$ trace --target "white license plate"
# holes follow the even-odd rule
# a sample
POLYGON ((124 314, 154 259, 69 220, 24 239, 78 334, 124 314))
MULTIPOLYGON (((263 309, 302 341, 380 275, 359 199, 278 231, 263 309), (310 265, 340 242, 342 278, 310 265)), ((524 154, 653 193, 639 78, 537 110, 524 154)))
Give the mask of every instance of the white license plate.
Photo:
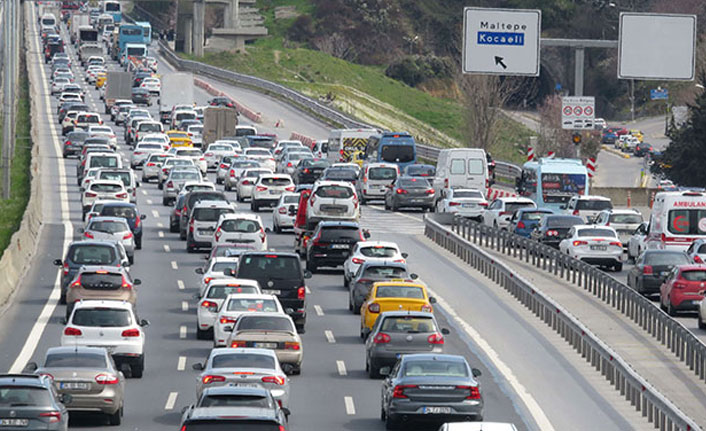
POLYGON ((281 194, 281 192, 277 190, 269 190, 269 194, 272 195, 276 195, 281 194))
POLYGON ((591 250, 596 251, 605 251, 607 250, 607 246, 603 245, 591 245, 590 248, 591 250))
POLYGON ((199 233, 205 235, 209 235, 214 233, 214 230, 210 229, 201 229, 200 228, 199 233))
POLYGON ((271 290, 263 289, 262 292, 264 294, 275 295, 279 295, 281 294, 281 290, 271 290))
POLYGON ((257 384, 251 383, 243 383, 235 382, 233 386, 248 388, 261 388, 261 386, 257 384))
POLYGON ((451 407, 439 407, 433 406, 435 407, 424 407, 422 411, 423 411, 424 414, 448 414, 452 413, 452 411, 451 407))
POLYGON ((69 390, 88 390, 90 387, 88 383, 82 382, 61 382, 59 383, 59 387, 60 389, 69 390))
POLYGON ((9 419, 0 419, 0 426, 28 426, 29 424, 29 419, 28 419, 7 418, 9 419))
POLYGON ((465 208, 472 208, 476 206, 476 204, 470 203, 465 203, 467 204, 462 204, 462 207, 465 208))
POLYGON ((346 244, 334 244, 330 247, 333 249, 349 249, 350 246, 346 244))
POLYGON ((254 347, 257 348, 273 349, 277 348, 278 344, 276 343, 265 343, 261 342, 259 343, 254 343, 254 347))

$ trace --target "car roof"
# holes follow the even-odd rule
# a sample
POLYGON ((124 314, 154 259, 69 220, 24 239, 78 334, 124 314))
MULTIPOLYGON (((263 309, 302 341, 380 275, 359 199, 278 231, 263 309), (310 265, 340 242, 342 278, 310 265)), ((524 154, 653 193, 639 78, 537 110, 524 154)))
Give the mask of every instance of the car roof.
POLYGON ((82 246, 93 246, 98 245, 105 246, 118 247, 114 241, 106 240, 93 240, 77 240, 70 243, 69 247, 82 246))
POLYGON ((279 423, 276 414, 277 410, 268 408, 242 407, 228 406, 230 407, 216 407, 194 408, 191 412, 190 416, 186 419, 187 423, 195 419, 218 419, 231 421, 244 420, 242 421, 259 420, 271 420, 278 424, 279 423))
POLYGON ((576 196, 579 200, 595 200, 610 201, 610 199, 606 197, 597 195, 580 195, 576 196))
POLYGON ((409 316, 416 317, 427 317, 435 319, 433 313, 420 311, 387 311, 380 314, 380 317, 405 317, 409 316))
POLYGON ((299 257, 297 253, 292 252, 274 251, 249 251, 241 255, 241 259, 247 256, 257 256, 278 257, 299 257))
POLYGON ((226 219, 244 219, 248 220, 261 221, 261 219, 259 215, 251 213, 236 212, 236 213, 223 214, 219 217, 225 220, 226 219))
POLYGON ((319 228, 320 227, 353 227, 360 228, 360 227, 359 223, 350 221, 322 221, 318 223, 319 228))
POLYGON ((73 353, 86 353, 101 354, 105 355, 108 351, 102 347, 98 347, 79 345, 69 345, 67 346, 56 346, 48 348, 46 354, 73 353))
MULTIPOLYGON (((345 181, 323 180, 317 180, 314 186, 314 188, 318 188, 320 187, 333 185, 342 186, 346 187, 353 188, 353 185, 349 182, 345 181)), ((329 168, 326 169, 330 169, 330 166, 329 168)))
POLYGON ((133 306, 130 302, 122 300, 110 300, 88 299, 83 299, 76 302, 73 309, 82 308, 90 308, 103 307, 123 309, 129 310, 133 310, 133 306))
POLYGON ((678 267, 680 271, 684 271, 701 270, 706 271, 706 264, 689 264, 685 265, 679 265, 678 267))
POLYGON ((240 285, 241 286, 245 286, 260 287, 258 282, 256 280, 239 278, 234 278, 228 277, 230 278, 216 279, 212 280, 209 284, 209 289, 214 286, 229 285, 234 285, 233 287, 240 285))
POLYGON ((98 221, 105 221, 112 222, 123 223, 127 225, 126 219, 122 217, 106 216, 95 216, 90 219, 90 223, 92 223, 98 221))
POLYGON ((609 209, 603 210, 603 212, 607 212, 611 214, 634 214, 641 215, 641 213, 638 209, 634 208, 612 208, 614 209, 609 209))
POLYGON ((427 290, 425 285, 418 282, 400 281, 380 281, 374 283, 374 287, 389 286, 398 286, 413 287, 417 287, 427 290))
POLYGON ((401 356, 401 361, 404 362, 418 360, 436 360, 455 361, 460 362, 467 363, 466 358, 460 355, 447 354, 421 353, 415 354, 409 354, 401 356))
MULTIPOLYGON (((211 357, 228 354, 260 354, 265 356, 276 357, 276 353, 272 349, 256 348, 249 347, 241 348, 235 348, 225 347, 227 348, 212 349, 209 355, 211 357)), ((265 313, 257 313, 260 315, 265 313)))
POLYGON ((226 201, 216 200, 199 200, 194 204, 194 209, 199 208, 233 208, 232 203, 226 201))
POLYGON ((393 247, 399 249, 399 247, 397 243, 388 241, 359 241, 357 244, 359 248, 366 247, 373 247, 377 246, 386 247, 393 247))
POLYGON ((572 226, 573 228, 580 229, 609 229, 615 232, 614 228, 610 226, 598 225, 593 224, 591 225, 584 224, 582 225, 576 225, 572 226))
POLYGON ((32 386, 40 388, 47 388, 47 382, 49 381, 49 377, 40 375, 28 374, 0 374, 0 384, 5 385, 11 385, 15 384, 19 386, 32 386))

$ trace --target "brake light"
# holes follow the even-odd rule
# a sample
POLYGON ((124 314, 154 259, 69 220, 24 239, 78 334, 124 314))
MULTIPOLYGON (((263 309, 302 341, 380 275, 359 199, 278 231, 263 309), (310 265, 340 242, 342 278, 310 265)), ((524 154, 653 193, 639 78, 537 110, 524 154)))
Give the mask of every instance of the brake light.
POLYGON ((214 234, 214 239, 215 237, 216 242, 218 242, 222 234, 222 232, 221 227, 218 227, 218 228, 214 234))
POLYGON ((297 342, 285 342, 284 347, 285 350, 295 350, 297 351, 301 349, 301 347, 299 343, 297 342))
POLYGON ((136 216, 135 224, 135 228, 139 227, 141 223, 141 219, 139 215, 136 216))
POLYGON ((285 207, 279 207, 278 212, 281 214, 286 214, 287 212, 287 208, 285 207))
POLYGON ((123 236, 123 240, 127 240, 133 237, 133 234, 130 232, 129 232, 123 236))
POLYGON ((435 192, 436 191, 432 188, 428 189, 424 192, 427 194, 434 194, 435 192))
POLYGON ((365 262, 365 260, 364 259, 356 258, 352 258, 352 263, 359 265, 365 262))
POLYGON ((577 209, 575 209, 572 214, 575 216, 578 216, 579 214, 579 210, 577 209))
POLYGON ((98 374, 95 378, 95 380, 98 384, 105 385, 119 384, 119 379, 115 375, 104 373, 100 373, 102 374, 98 374))
POLYGON ((257 186, 256 189, 256 191, 260 192, 268 190, 267 189, 267 187, 263 186, 257 186))
POLYGON ((192 217, 189 222, 189 230, 192 234, 194 231, 194 218, 192 217))
POLYGON ((546 236, 558 236, 558 231, 554 230, 549 230, 546 232, 546 236))
POLYGON ((57 423, 61 421, 61 413, 57 411, 51 411, 49 412, 44 412, 39 414, 40 417, 47 418, 49 419, 49 423, 57 423))
POLYGON ((457 206, 461 205, 461 203, 452 201, 447 204, 450 206, 457 206))
POLYGON ((612 241, 614 242, 610 242, 609 245, 614 246, 622 247, 622 243, 618 241, 612 241))
POLYGON ((146 166, 148 167, 152 167, 156 166, 156 164, 152 162, 148 162, 146 166))
POLYGON ((173 182, 171 181, 170 181, 165 185, 169 188, 173 188, 174 186, 173 182))
POLYGON ((292 185, 292 186, 285 187, 285 190, 290 192, 294 192, 295 190, 295 186, 292 185))
POLYGON ((90 232, 86 231, 84 234, 84 237, 92 239, 94 239, 94 235, 90 232))
POLYGON ((68 275, 69 271, 69 266, 67 262, 64 262, 62 267, 63 269, 63 275, 68 275))
POLYGON ((431 344, 440 345, 444 344, 444 336, 438 333, 435 333, 430 335, 427 339, 428 343, 431 344))
POLYGON ((385 344, 391 342, 391 338, 388 334, 380 332, 373 339, 373 343, 378 344, 385 344))
POLYGON ((251 183, 251 181, 249 180, 243 180, 242 183, 242 185, 250 185, 251 183))
POLYGON ((430 314, 433 310, 432 306, 428 304, 426 304, 421 306, 420 311, 425 312, 429 312, 430 314))
POLYGON ((291 167, 289 168, 293 167, 293 166, 292 162, 288 162, 287 165, 287 167, 291 167))
POLYGON ((582 245, 586 245, 589 244, 585 241, 580 240, 576 240, 572 242, 574 247, 582 245))
POLYGON ((396 191, 397 194, 407 194, 409 193, 405 190, 401 188, 397 188, 396 191))
POLYGON ((208 285, 213 279, 213 277, 205 277, 203 281, 204 281, 204 283, 208 285))
POLYGON ((310 171, 308 168, 305 168, 303 171, 303 173, 307 174, 311 172, 310 171))
POLYGON ((67 140, 66 142, 65 140, 65 145, 67 146, 71 145, 71 141, 67 140))
POLYGON ((488 205, 488 203, 486 202, 481 202, 477 204, 483 207, 487 207, 488 205))
POLYGON ((518 221, 517 228, 522 229, 526 228, 526 226, 523 221, 520 221, 519 223, 518 221))
POLYGON ((235 319, 227 317, 224 316, 219 319, 219 323, 223 325, 228 324, 235 324, 237 319, 235 319))
POLYGON ((679 281, 675 281, 673 284, 673 288, 678 289, 683 289, 687 287, 687 283, 683 282, 680 279, 679 281))
POLYGON ((82 331, 80 329, 71 327, 67 327, 66 329, 65 327, 64 334, 66 336, 80 336, 82 335, 82 331))
POLYGON ((97 194, 92 192, 86 192, 85 195, 85 197, 91 198, 93 197, 97 197, 97 194))
POLYGON ((224 376, 216 375, 207 375, 202 378, 202 383, 204 384, 208 384, 218 382, 225 382, 225 378, 224 376))
POLYGON ((278 385, 281 386, 285 384, 285 380, 283 377, 279 376, 265 376, 260 379, 264 383, 273 383, 278 385))
POLYGON ((128 198, 128 194, 126 193, 118 193, 120 194, 116 194, 116 198, 120 199, 124 199, 128 198))
POLYGON ((472 399, 476 400, 481 398, 479 387, 475 386, 457 386, 457 389, 462 389, 469 390, 469 395, 465 398, 468 399, 472 399))
POLYGON ((140 330, 136 328, 132 328, 130 329, 124 330, 121 335, 124 337, 139 337, 140 335, 140 330))
POLYGON ((235 348, 242 348, 247 347, 247 343, 244 341, 232 341, 230 347, 235 348))
POLYGON ((298 288, 297 292, 297 296, 299 300, 304 300, 306 295, 306 290, 305 286, 302 286, 298 288))
POLYGON ((213 312, 217 310, 218 306, 218 304, 214 302, 206 300, 202 301, 204 302, 201 302, 200 306, 206 308, 210 311, 213 312))
POLYGON ((694 262, 697 263, 703 263, 703 260, 698 256, 700 255, 695 255, 694 258, 694 262))
POLYGON ((266 234, 263 227, 261 227, 260 230, 260 238, 262 243, 264 243, 266 239, 266 234))
POLYGON ((372 303, 368 305, 368 311, 372 313, 380 313, 380 305, 377 303, 372 303))
POLYGON ((416 386, 418 385, 396 385, 394 388, 392 397, 395 398, 408 398, 404 393, 404 389, 414 388, 418 387, 416 386))
POLYGON ((132 289, 132 284, 128 282, 128 280, 124 277, 126 276, 122 276, 122 282, 121 287, 128 290, 132 289))

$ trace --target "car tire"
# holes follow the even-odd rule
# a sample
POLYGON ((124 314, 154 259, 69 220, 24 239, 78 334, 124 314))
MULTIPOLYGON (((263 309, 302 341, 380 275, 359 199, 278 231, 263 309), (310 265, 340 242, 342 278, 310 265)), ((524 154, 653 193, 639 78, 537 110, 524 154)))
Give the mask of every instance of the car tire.
POLYGON ((194 245, 187 239, 186 249, 187 253, 191 254, 196 252, 196 249, 194 245))
POLYGON ((274 223, 273 224, 273 228, 274 232, 279 234, 282 233, 282 228, 278 225, 274 223))
POLYGON ((68 322, 72 312, 74 306, 72 305, 74 304, 67 304, 65 312, 65 317, 67 322, 68 322))
POLYGON ((110 425, 113 426, 117 426, 121 424, 121 422, 123 414, 123 407, 121 406, 114 414, 110 415, 108 415, 108 420, 110 425))
POLYGON ((216 178, 216 184, 220 184, 219 185, 223 183, 222 179, 218 178, 216 178))
POLYGON ((161 190, 163 189, 163 184, 160 182, 158 185, 158 189, 161 190))
POLYGON ((170 225, 169 229, 170 233, 177 233, 180 231, 179 224, 177 223, 170 223, 170 225))
POLYGON ((613 265, 613 270, 616 272, 621 272, 623 268, 623 266, 622 262, 613 265))
POLYGON ((361 197, 359 201, 360 205, 367 205, 367 200, 363 197, 361 197))
POLYGON ((354 310, 354 305, 353 301, 352 294, 349 293, 349 297, 348 306, 349 311, 353 312, 354 310))
POLYGON ((385 423, 385 428, 388 430, 395 430, 399 429, 400 422, 396 419, 394 419, 390 416, 386 416, 385 423))
POLYGON ((182 241, 187 239, 187 236, 185 231, 183 231, 179 230, 179 237, 182 241))
POLYGON ((211 330, 203 330, 198 327, 198 325, 197 323, 196 334, 197 339, 202 340, 209 339, 210 331, 211 330))
POLYGON ((259 205, 254 202, 256 201, 252 200, 251 201, 251 206, 250 204, 251 211, 255 212, 259 212, 259 205))
POLYGON ((636 280, 635 284, 635 288, 636 292, 644 296, 645 294, 643 281, 638 281, 636 280))
POLYGON ((373 366, 372 364, 368 364, 367 369, 368 367, 368 374, 370 379, 379 379, 382 377, 380 373, 380 368, 378 367, 373 366))
POLYGON ((386 419, 386 414, 384 409, 381 404, 380 413, 380 419, 381 421, 385 421, 386 419))
POLYGON ((675 309, 672 304, 671 298, 667 298, 667 300, 666 311, 668 315, 673 317, 677 314, 675 309))
POLYGON ((164 198, 163 196, 162 201, 162 205, 165 206, 169 206, 170 200, 169 198, 164 198))
POLYGON ((306 265, 306 269, 312 273, 316 273, 317 270, 317 266, 316 265, 311 259, 307 258, 306 265))
POLYGON ((144 370, 144 355, 143 355, 130 367, 131 369, 131 376, 134 378, 142 378, 144 370))
POLYGON ((63 289, 62 288, 60 295, 59 304, 64 305, 65 305, 67 300, 66 297, 66 291, 63 289))
POLYGON ((226 183, 224 183, 224 189, 225 191, 230 192, 232 190, 230 186, 226 183))
POLYGON ((697 322, 699 329, 706 329, 706 322, 705 322, 702 320, 700 312, 697 318, 697 322))

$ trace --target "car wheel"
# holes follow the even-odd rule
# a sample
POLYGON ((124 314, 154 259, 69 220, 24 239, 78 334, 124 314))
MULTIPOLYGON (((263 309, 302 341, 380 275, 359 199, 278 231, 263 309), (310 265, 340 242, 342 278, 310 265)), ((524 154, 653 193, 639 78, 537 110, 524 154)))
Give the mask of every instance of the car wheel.
POLYGON ((224 189, 225 191, 230 192, 232 190, 230 186, 226 183, 224 183, 224 189))
POLYGON ((386 414, 384 409, 385 408, 381 406, 380 411, 380 419, 383 421, 387 420, 386 419, 386 414))
POLYGON ((167 198, 163 197, 162 201, 162 205, 165 206, 169 206, 169 202, 170 202, 169 198, 167 198))
POLYGON ((163 184, 160 182, 159 181, 158 188, 160 190, 164 189, 163 188, 163 184))
POLYGON ((376 367, 371 364, 368 365, 368 370, 369 378, 374 379, 378 379, 382 377, 379 372, 380 368, 376 367))
POLYGON ((73 308, 73 304, 68 304, 65 311, 65 317, 68 323, 68 321, 71 315, 73 308))
POLYGON ((362 197, 361 197, 359 201, 360 205, 366 205, 367 203, 366 199, 362 197))
POLYGON ((135 247, 137 250, 141 250, 142 248, 142 237, 140 236, 141 237, 136 237, 135 242, 135 247))
POLYGON ((180 233, 179 238, 180 236, 180 240, 185 240, 187 239, 186 234, 186 233, 187 232, 179 230, 181 231, 178 232, 180 233))
POLYGON ((356 315, 360 315, 361 312, 360 309, 362 305, 362 304, 357 303, 354 299, 353 301, 353 313, 356 315))
POLYGON ((613 264, 613 268, 615 272, 621 272, 623 267, 623 265, 621 261, 620 263, 613 264))
POLYGON ((250 204, 251 210, 251 211, 256 212, 260 211, 259 210, 259 205, 258 205, 253 201, 251 199, 251 206, 250 204))
POLYGON ((211 338, 209 336, 210 330, 203 330, 199 328, 198 324, 197 323, 196 334, 197 339, 202 340, 211 338))
POLYGON ((670 297, 667 298, 667 303, 666 310, 667 314, 671 316, 676 316, 676 311, 673 305, 670 297))
POLYGON ((642 295, 645 295, 643 283, 644 282, 636 280, 635 285, 636 292, 642 295))
POLYGON ((317 267, 313 260, 307 257, 306 264, 306 269, 312 273, 312 274, 316 272, 317 271, 317 267))
POLYGON ((348 307, 349 311, 354 311, 354 306, 352 296, 350 293, 349 296, 348 307))
POLYGON ((396 419, 391 418, 390 416, 387 416, 385 422, 385 426, 387 430, 395 430, 399 429, 399 421, 396 419))
POLYGON ((697 321, 699 329, 706 329, 706 323, 702 318, 700 311, 698 316, 697 321))
POLYGON ((223 183, 222 179, 218 178, 216 178, 216 184, 221 184, 223 183))
POLYGON ((109 424, 112 426, 116 426, 121 424, 122 417, 123 413, 123 407, 120 407, 114 414, 110 415, 108 415, 109 424))
POLYGON ((65 305, 66 303, 66 291, 64 291, 63 288, 60 295, 59 304, 65 305))
POLYGON ((134 378, 140 378, 143 376, 144 368, 144 355, 143 355, 132 365, 131 366, 131 376, 134 378))
POLYGON ((134 264, 134 255, 128 255, 128 260, 131 265, 134 264))
POLYGON ((179 228, 179 224, 177 223, 175 224, 170 224, 170 233, 178 233, 180 229, 179 228))

